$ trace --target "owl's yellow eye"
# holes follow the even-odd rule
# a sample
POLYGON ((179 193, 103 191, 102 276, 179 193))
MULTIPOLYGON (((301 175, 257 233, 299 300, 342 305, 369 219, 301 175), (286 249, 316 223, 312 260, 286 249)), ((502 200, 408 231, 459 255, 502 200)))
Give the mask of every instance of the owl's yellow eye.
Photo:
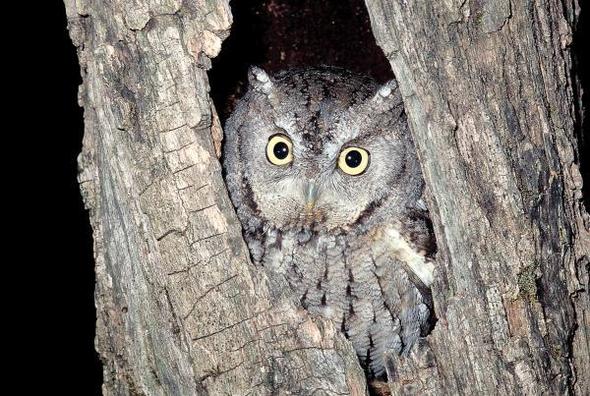
POLYGON ((348 147, 341 151, 338 160, 338 167, 345 173, 353 176, 362 174, 367 168, 369 164, 369 152, 366 150, 359 147, 348 147))
POLYGON ((290 139, 285 135, 281 134, 276 134, 270 137, 266 149, 266 154, 267 158, 272 164, 277 165, 286 165, 293 161, 292 147, 292 143, 290 139))

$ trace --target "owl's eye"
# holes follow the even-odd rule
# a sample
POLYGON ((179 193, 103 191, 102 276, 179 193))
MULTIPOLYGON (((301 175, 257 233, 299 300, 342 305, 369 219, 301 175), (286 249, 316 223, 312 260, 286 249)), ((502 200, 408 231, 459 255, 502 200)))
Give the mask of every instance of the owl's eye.
POLYGON ((338 165, 341 170, 347 174, 355 176, 355 175, 359 175, 364 172, 367 168, 369 164, 369 152, 359 147, 348 147, 341 151, 338 160, 338 165))
POLYGON ((288 164, 293 160, 292 147, 292 143, 290 139, 285 135, 281 134, 276 134, 270 137, 266 149, 266 154, 267 158, 272 164, 277 165, 284 165, 288 164))

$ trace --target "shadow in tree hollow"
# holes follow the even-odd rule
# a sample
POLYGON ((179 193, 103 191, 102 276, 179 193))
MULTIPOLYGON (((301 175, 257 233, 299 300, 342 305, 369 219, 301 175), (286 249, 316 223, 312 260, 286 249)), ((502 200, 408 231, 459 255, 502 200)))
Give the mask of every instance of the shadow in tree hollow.
POLYGON ((293 67, 327 65, 343 67, 359 73, 369 75, 382 83, 394 77, 389 64, 382 51, 377 45, 373 36, 367 11, 362 0, 329 0, 325 1, 305 0, 233 0, 231 4, 234 21, 230 36, 224 41, 221 53, 213 61, 213 66, 209 73, 212 88, 211 95, 223 121, 231 112, 233 101, 243 93, 248 66, 257 65, 271 72, 293 67))

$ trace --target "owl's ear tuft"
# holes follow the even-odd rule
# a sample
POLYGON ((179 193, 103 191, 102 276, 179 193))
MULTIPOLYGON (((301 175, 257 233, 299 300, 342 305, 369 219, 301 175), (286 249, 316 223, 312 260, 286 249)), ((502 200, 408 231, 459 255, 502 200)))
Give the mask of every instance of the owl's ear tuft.
POLYGON ((390 110, 395 107, 402 104, 401 94, 400 94, 396 80, 391 80, 379 88, 371 100, 371 106, 375 111, 382 112, 390 110))
POLYGON ((257 91, 266 94, 270 94, 273 88, 273 83, 272 79, 262 68, 255 66, 250 66, 248 73, 248 77, 250 86, 257 91))

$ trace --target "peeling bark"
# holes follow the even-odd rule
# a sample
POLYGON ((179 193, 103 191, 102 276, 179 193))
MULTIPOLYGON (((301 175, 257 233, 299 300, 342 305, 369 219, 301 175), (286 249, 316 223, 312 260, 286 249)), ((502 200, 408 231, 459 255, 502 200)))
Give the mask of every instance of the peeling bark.
MULTIPOLYGON (((79 99, 84 108, 85 132, 79 179, 92 224, 96 265, 97 347, 104 365, 104 394, 366 394, 365 379, 350 345, 331 323, 309 316, 284 294, 281 279, 270 279, 252 266, 223 182, 218 158, 222 132, 208 95, 207 71, 229 31, 231 16, 227 1, 115 0, 107 3, 65 0, 71 38, 78 50, 83 79, 79 99)), ((590 221, 582 206, 575 129, 579 118, 570 49, 577 4, 548 0, 532 3, 477 1, 416 2, 380 0, 366 2, 378 44, 384 49, 400 85, 428 187, 428 197, 439 246, 437 273, 433 293, 438 321, 434 331, 409 359, 398 361, 393 394, 590 394, 590 303, 588 295, 590 221)))
MULTIPOLYGON (((377 41, 385 53, 398 80, 429 191, 429 201, 439 247, 437 272, 433 293, 438 322, 428 341, 437 370, 429 374, 440 386, 433 390, 423 389, 426 394, 590 394, 590 301, 588 295, 588 271, 590 252, 589 218, 583 207, 575 128, 579 119, 570 48, 578 3, 549 0, 535 2, 487 1, 415 2, 384 0, 366 2, 377 41)), ((405 378, 419 389, 424 378, 405 378)))

